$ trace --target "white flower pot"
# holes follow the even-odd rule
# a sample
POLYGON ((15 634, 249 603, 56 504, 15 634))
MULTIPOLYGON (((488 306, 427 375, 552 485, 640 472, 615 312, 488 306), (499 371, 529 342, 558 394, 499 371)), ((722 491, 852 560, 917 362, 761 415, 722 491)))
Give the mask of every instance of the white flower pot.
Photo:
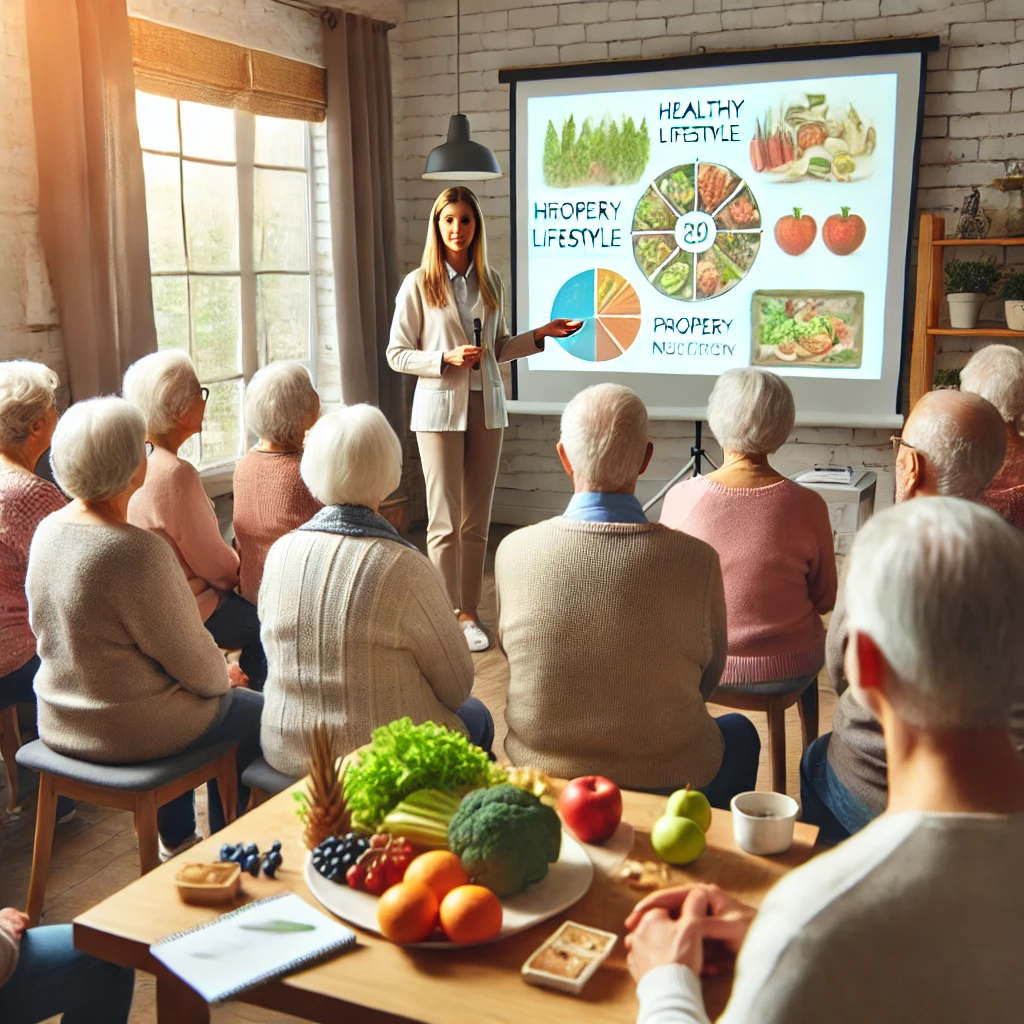
POLYGON ((985 293, 952 293, 947 296, 950 314, 950 326, 959 329, 973 329, 976 325, 982 307, 988 297, 985 293))
POLYGON ((1020 300, 1005 300, 1005 314, 1007 326, 1010 330, 1024 332, 1024 301, 1020 300))

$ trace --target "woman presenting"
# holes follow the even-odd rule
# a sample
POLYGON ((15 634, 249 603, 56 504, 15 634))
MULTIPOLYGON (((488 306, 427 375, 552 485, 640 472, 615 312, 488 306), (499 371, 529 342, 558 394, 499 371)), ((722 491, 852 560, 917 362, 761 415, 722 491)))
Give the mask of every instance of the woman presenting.
POLYGON ((418 376, 409 426, 415 431, 425 479, 428 510, 427 546, 430 559, 440 572, 471 651, 484 651, 492 645, 478 618, 486 545, 502 438, 508 417, 498 363, 544 351, 544 337, 567 337, 580 328, 582 321, 554 320, 540 328, 511 338, 506 329, 501 278, 488 265, 484 223, 477 198, 468 188, 453 187, 442 193, 433 205, 421 267, 407 276, 398 293, 387 358, 393 369, 418 376), (474 344, 474 319, 481 322, 480 346, 474 344))

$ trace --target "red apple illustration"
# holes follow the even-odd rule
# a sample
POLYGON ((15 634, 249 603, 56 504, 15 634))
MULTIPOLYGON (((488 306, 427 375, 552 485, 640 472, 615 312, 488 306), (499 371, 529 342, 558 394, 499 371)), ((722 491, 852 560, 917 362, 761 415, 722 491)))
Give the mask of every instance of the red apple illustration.
POLYGON ((792 256, 800 255, 808 249, 813 242, 816 235, 817 228, 815 220, 808 215, 803 215, 801 208, 794 208, 793 215, 787 215, 779 219, 775 225, 774 232, 775 239, 780 248, 786 253, 792 256))
POLYGON ((840 214, 834 214, 828 217, 822 226, 822 238, 824 243, 832 253, 842 256, 851 254, 859 248, 866 236, 866 224, 859 215, 850 214, 850 207, 842 207, 840 214))

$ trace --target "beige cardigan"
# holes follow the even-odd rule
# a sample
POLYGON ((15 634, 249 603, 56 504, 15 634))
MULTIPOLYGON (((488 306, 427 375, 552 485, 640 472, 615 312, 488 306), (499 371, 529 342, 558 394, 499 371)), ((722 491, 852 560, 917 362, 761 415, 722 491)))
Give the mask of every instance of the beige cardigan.
POLYGON ((657 524, 586 523, 560 517, 512 532, 499 546, 494 559, 500 640, 509 660, 506 752, 515 765, 534 767, 564 779, 597 773, 629 788, 703 787, 714 778, 721 765, 725 743, 704 703, 720 678, 726 660, 727 632, 723 582, 718 555, 709 544, 657 524))
MULTIPOLYGON (((466 337, 453 297, 444 308, 434 308, 427 303, 422 287, 422 270, 418 269, 406 276, 398 293, 390 339, 386 352, 389 364, 397 371, 418 376, 409 427, 414 431, 463 431, 467 429, 470 374, 444 365, 442 353, 475 341, 466 337)), ((500 428, 508 425, 506 401, 498 363, 542 352, 544 345, 535 341, 532 331, 509 337, 504 315, 504 296, 499 277, 491 275, 498 289, 498 310, 486 311, 481 301, 474 313, 482 322, 482 391, 486 427, 500 428)))
POLYGON ((474 678, 473 662, 437 572, 424 555, 389 540, 341 536, 298 529, 275 542, 267 555, 259 595, 262 639, 269 666, 261 725, 261 748, 268 763, 286 775, 299 776, 308 772, 306 745, 310 729, 319 721, 333 729, 345 755, 370 741, 372 729, 408 715, 416 724, 429 720, 465 734, 465 729, 456 713, 470 694, 474 678))

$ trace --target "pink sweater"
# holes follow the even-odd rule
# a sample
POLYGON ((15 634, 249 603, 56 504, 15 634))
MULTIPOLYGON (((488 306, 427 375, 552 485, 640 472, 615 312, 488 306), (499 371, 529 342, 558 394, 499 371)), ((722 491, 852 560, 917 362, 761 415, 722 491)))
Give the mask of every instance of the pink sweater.
POLYGON ((762 488, 729 488, 699 477, 675 486, 665 498, 660 522, 707 542, 717 550, 721 562, 726 598, 729 658, 721 680, 722 684, 769 682, 795 678, 817 671, 823 664, 825 633, 820 616, 832 609, 838 592, 832 533, 827 506, 819 495, 786 479, 762 488))
POLYGON ((265 562, 269 550, 276 540, 305 523, 323 507, 310 493, 300 475, 301 453, 276 453, 264 452, 253 448, 238 461, 234 474, 234 502, 233 521, 236 544, 240 559, 240 592, 245 599, 256 605, 265 562))
POLYGON ((157 447, 149 458, 147 476, 143 487, 131 497, 127 517, 131 524, 158 534, 170 545, 184 571, 204 622, 218 607, 221 592, 233 590, 239 583, 239 557, 221 536, 213 504, 207 496, 198 473, 193 466, 164 449, 157 447))
POLYGON ((0 472, 0 676, 8 675, 26 664, 36 652, 36 641, 29 624, 28 605, 25 590, 25 581, 29 548, 37 526, 47 515, 65 506, 65 499, 54 485, 31 473, 2 468, 0 472))

